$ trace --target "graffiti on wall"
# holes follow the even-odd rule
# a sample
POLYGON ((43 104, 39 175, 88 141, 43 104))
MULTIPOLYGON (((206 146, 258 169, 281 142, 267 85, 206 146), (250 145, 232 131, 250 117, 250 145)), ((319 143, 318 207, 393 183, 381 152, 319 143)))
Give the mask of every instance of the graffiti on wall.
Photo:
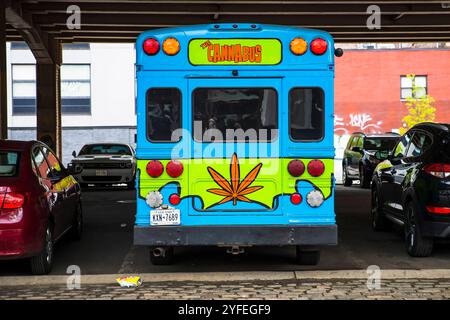
POLYGON ((368 133, 379 133, 383 132, 382 127, 383 121, 378 121, 374 120, 370 114, 366 113, 351 113, 347 116, 343 116, 336 114, 334 121, 334 131, 336 135, 346 135, 356 131, 360 131, 368 133))

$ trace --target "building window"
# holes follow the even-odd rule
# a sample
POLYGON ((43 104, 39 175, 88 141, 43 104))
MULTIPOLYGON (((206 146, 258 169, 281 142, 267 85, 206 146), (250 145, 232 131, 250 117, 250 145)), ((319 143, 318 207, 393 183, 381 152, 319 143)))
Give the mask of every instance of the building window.
POLYGON ((34 64, 12 64, 12 110, 14 115, 30 115, 35 114, 36 108, 36 68, 34 64))
POLYGON ((62 112, 66 114, 81 114, 90 113, 91 109, 91 86, 90 77, 91 79, 90 65, 86 64, 65 64, 61 66, 61 102, 62 112))
POLYGON ((408 98, 419 98, 424 97, 427 93, 427 76, 416 76, 413 78, 406 76, 401 76, 401 99, 404 100, 408 98), (414 93, 413 92, 413 88, 415 85, 416 89, 414 93))
POLYGON ((29 50, 29 48, 26 42, 11 42, 11 50, 29 50))

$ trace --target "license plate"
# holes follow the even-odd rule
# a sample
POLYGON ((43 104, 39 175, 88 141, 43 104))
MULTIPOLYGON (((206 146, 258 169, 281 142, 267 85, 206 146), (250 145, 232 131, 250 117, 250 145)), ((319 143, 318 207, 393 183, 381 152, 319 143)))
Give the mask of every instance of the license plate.
POLYGON ((107 176, 108 174, 107 170, 96 170, 96 176, 107 176))
POLYGON ((164 210, 150 210, 151 225, 180 225, 180 210, 176 209, 168 209, 164 210))

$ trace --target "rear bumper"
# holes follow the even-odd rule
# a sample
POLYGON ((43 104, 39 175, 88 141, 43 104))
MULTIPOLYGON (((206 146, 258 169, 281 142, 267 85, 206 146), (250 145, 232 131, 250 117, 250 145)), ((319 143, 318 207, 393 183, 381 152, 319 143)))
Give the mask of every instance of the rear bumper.
POLYGON ((29 250, 26 246, 23 239, 23 229, 6 229, 4 230, 0 230, 0 260, 6 260, 27 257, 29 254, 29 250))
POLYGON ((450 238, 450 222, 430 221, 426 221, 422 222, 422 232, 424 236, 440 238, 450 238))
POLYGON ((251 226, 170 226, 134 227, 134 245, 159 246, 184 246, 207 245, 299 245, 337 245, 337 225, 311 226, 279 226, 273 225, 255 226, 251 226))

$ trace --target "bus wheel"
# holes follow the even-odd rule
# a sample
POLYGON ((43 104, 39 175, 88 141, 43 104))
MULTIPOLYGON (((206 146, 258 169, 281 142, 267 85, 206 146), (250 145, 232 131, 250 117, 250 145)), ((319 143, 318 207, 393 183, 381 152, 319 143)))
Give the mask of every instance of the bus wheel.
POLYGON ((151 247, 150 250, 150 260, 153 265, 167 265, 172 264, 174 256, 174 252, 173 247, 151 247))
POLYGON ((320 259, 320 250, 316 249, 310 249, 300 246, 296 246, 296 260, 297 264, 302 265, 316 265, 319 263, 320 259))

